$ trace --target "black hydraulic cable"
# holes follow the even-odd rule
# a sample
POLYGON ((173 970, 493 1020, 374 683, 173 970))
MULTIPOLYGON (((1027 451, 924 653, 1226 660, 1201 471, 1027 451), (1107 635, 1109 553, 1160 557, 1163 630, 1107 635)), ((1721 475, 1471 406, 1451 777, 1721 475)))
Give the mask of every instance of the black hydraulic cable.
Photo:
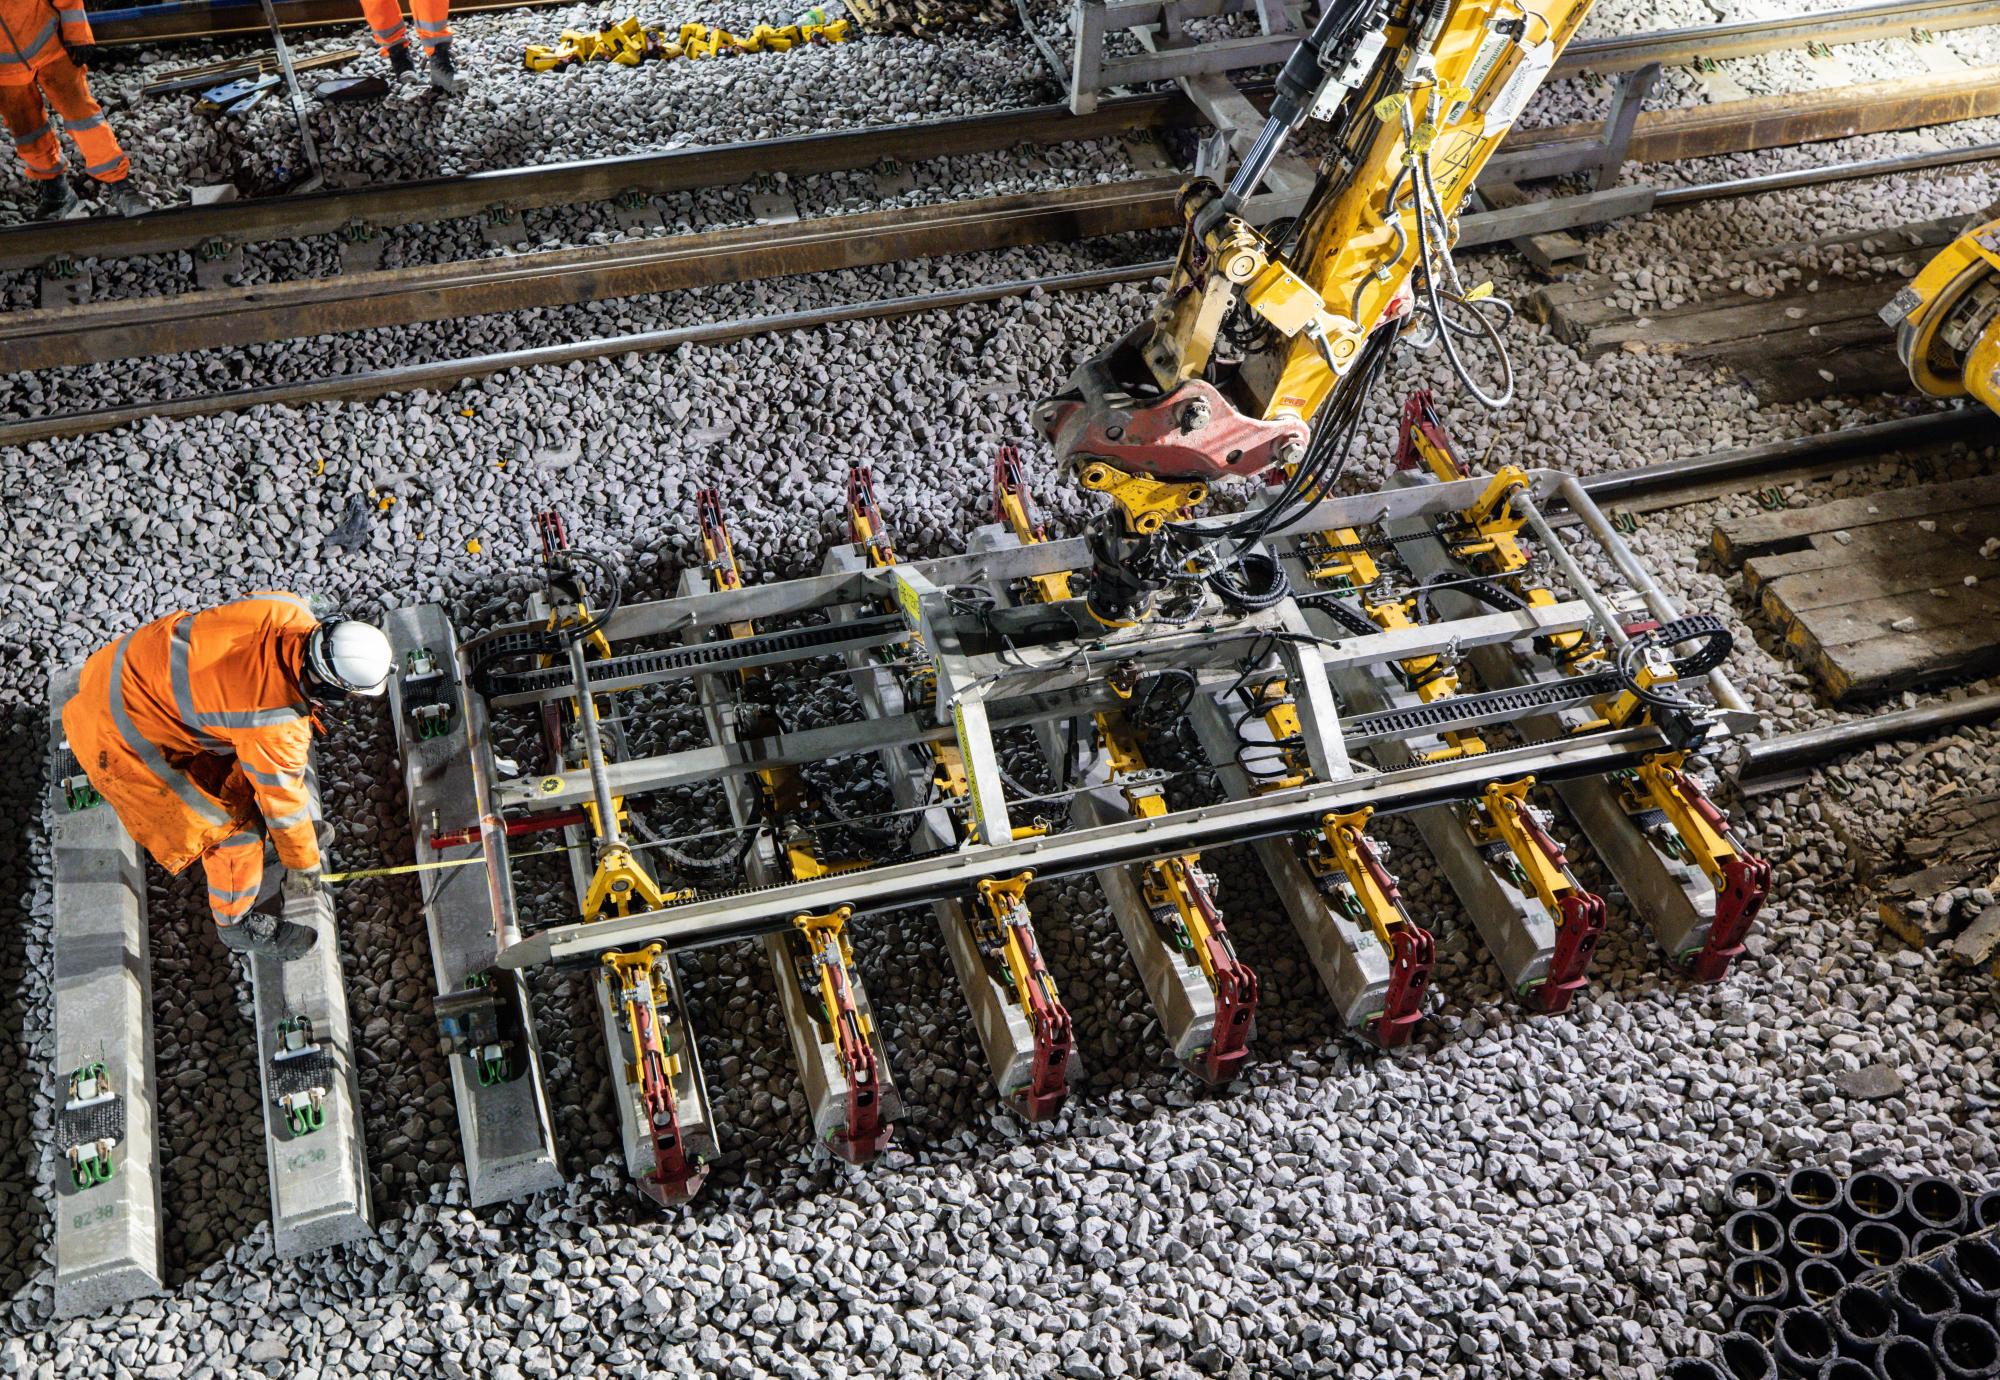
POLYGON ((1625 689, 1650 706, 1684 711, 1698 707, 1692 701, 1659 687, 1642 685, 1637 677, 1641 658, 1650 647, 1669 647, 1683 641, 1700 641, 1696 652, 1673 660, 1676 678, 1682 680, 1703 676, 1722 665, 1733 647, 1733 635, 1719 616, 1695 613, 1635 636, 1619 650, 1616 660, 1617 673, 1625 689))

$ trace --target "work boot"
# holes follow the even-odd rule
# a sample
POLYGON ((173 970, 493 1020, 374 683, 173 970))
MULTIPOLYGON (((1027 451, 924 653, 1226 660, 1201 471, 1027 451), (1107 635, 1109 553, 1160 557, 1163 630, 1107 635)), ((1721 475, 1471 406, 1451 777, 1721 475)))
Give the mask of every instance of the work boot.
POLYGON ((282 919, 268 911, 253 910, 234 925, 218 926, 218 937, 224 946, 233 951, 272 959, 281 962, 296 959, 311 950, 317 941, 318 931, 314 928, 282 919))
POLYGON ((102 195, 110 207, 121 217, 129 218, 144 215, 155 209, 149 199, 127 178, 105 185, 102 195))
POLYGON ((432 87, 448 94, 460 94, 465 88, 465 83, 459 75, 452 55, 450 41, 438 43, 431 53, 429 65, 429 82, 432 87))
POLYGON ((37 220, 54 220, 63 218, 79 204, 78 193, 71 187, 66 178, 59 176, 39 183, 34 215, 37 220))
POLYGON ((396 44, 388 49, 388 58, 393 74, 397 76, 412 75, 416 69, 414 57, 408 43, 404 41, 396 44))

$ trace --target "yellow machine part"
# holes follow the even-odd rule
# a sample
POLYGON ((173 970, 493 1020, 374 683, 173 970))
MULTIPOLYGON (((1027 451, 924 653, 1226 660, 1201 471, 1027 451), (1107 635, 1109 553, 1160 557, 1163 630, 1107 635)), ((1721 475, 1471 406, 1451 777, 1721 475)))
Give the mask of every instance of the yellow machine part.
MULTIPOLYGON (((833 911, 821 914, 800 914, 794 917, 794 925, 803 935, 817 965, 822 1002, 828 1024, 834 1033, 836 1041, 844 1043, 845 1033, 837 1017, 840 1010, 839 989, 833 970, 837 967, 844 972, 852 969, 853 956, 843 931, 852 914, 852 907, 842 906, 833 911)), ((860 1037, 865 1040, 872 1034, 872 1020, 856 1011, 856 1023, 860 1037)))
POLYGON ((1394 951, 1393 934, 1407 923, 1402 911, 1390 898, 1361 856, 1359 842, 1374 811, 1372 806, 1347 813, 1329 813, 1320 819, 1320 847, 1309 855, 1309 863, 1316 871, 1327 872, 1336 870, 1345 876, 1371 927, 1386 950, 1394 951))
POLYGON ((1265 418, 1292 417, 1310 422, 1339 378, 1327 355, 1346 368, 1394 298, 1404 290, 1420 252, 1414 201, 1405 197, 1393 208, 1388 201, 1398 171, 1415 153, 1427 152, 1442 212, 1451 218, 1536 83, 1565 47, 1590 8, 1590 0, 1554 0, 1530 8, 1514 0, 1467 0, 1454 6, 1441 32, 1435 54, 1435 81, 1410 91, 1408 109, 1380 122, 1343 190, 1315 209, 1298 229, 1297 240, 1307 250, 1292 266, 1328 306, 1351 324, 1319 342, 1304 334, 1293 337, 1277 380, 1263 397, 1265 418), (1524 24, 1520 43, 1500 42, 1501 25, 1524 24))
MULTIPOLYGON (((633 1040, 632 1060, 627 1070, 627 1081, 639 1082, 645 1062, 645 1051, 640 1034, 644 1024, 637 1019, 635 1008, 641 1003, 657 1008, 659 997, 655 981, 655 969, 664 951, 664 945, 655 943, 638 950, 606 953, 601 958, 617 987, 617 998, 626 1011, 627 1028, 633 1040)), ((663 1050, 663 1070, 669 1079, 679 1076, 680 1062, 677 1050, 663 1050)))
POLYGON ((1486 787, 1480 798, 1487 835, 1505 844, 1550 916, 1561 915, 1560 898, 1576 889, 1566 874, 1542 850, 1529 833, 1524 813, 1531 807, 1526 796, 1536 781, 1532 775, 1510 783, 1493 782, 1486 787))
POLYGON ((1918 390, 1939 399, 1971 395, 1990 409, 2000 413, 2000 218, 1970 230, 1937 254, 1893 302, 1890 311, 1904 311, 1898 330, 1898 351, 1918 390))
POLYGON ((1158 532, 1170 517, 1203 501, 1207 492, 1206 485, 1196 482, 1169 482, 1143 475, 1127 473, 1107 464, 1092 463, 1083 467, 1078 477, 1083 487, 1108 494, 1125 517, 1131 531, 1144 535, 1158 532))
POLYGON ((1649 803, 1663 812, 1704 873, 1713 881, 1720 883, 1725 865, 1738 857, 1737 848, 1691 805, 1673 778, 1683 770, 1688 755, 1684 750, 1656 754, 1644 760, 1636 773, 1649 803))

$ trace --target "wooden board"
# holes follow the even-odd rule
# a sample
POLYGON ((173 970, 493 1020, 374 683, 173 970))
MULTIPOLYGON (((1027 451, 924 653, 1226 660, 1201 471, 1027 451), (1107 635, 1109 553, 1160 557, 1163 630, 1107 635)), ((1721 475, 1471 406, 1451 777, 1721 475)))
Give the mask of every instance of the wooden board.
POLYGON ((1953 217, 1871 232, 1851 232, 1811 243, 1761 248, 1742 257, 1766 261, 1809 247, 1850 249, 1857 258, 1882 258, 1881 271, 1862 281, 1820 276, 1815 292, 1800 284, 1772 298, 1724 288, 1678 305, 1633 311, 1615 304, 1622 288, 1604 275, 1581 275, 1537 289, 1527 301, 1527 311, 1589 360, 1616 352, 1674 355, 1738 377, 1766 404, 1844 394, 1904 390, 1908 380, 1894 352, 1893 334, 1878 316, 1880 308, 1921 264, 1928 251, 1953 240, 1963 218, 1953 217))
POLYGON ((2000 563, 1980 557, 1981 546, 2000 537, 2000 476, 1982 476, 1799 508, 1718 520, 1711 542, 1724 564, 1743 568, 1745 589, 1759 612, 1830 699, 1846 701, 2000 666, 2000 563))
POLYGON ((1991 888, 2000 872, 2000 795, 1944 799, 1908 821, 1895 849, 1889 875, 1879 888, 1878 911, 1886 927, 1910 944, 1937 948, 1970 967, 1990 962, 2000 950, 2000 905, 1981 906, 1974 914, 1963 904, 1946 915, 1932 914, 1928 902, 1959 887, 1991 888))

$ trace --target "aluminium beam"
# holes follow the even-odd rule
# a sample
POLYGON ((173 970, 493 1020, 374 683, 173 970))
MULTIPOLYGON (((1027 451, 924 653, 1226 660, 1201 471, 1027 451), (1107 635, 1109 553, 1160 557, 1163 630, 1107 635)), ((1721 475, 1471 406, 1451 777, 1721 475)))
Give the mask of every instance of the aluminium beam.
MULTIPOLYGON (((648 638, 685 637, 689 631, 821 611, 843 603, 867 602, 892 596, 895 586, 889 572, 871 571, 807 576, 720 592, 684 587, 675 597, 621 605, 604 623, 602 633, 615 645, 648 638)), ((1270 534, 1274 538, 1349 527, 1367 527, 1396 518, 1454 512, 1471 505, 1492 482, 1481 475, 1420 490, 1395 490, 1324 498, 1302 510, 1270 534)), ((905 562, 893 570, 920 574, 938 588, 1086 569, 1092 562, 1087 538, 1074 537, 1000 550, 963 553, 905 562)), ((1545 467, 1526 470, 1533 496, 1540 502, 1556 494, 1565 475, 1545 467)), ((545 631, 544 624, 528 619, 499 627, 466 647, 471 652, 496 637, 545 631)), ((1229 518, 1209 518, 1189 524, 1195 531, 1225 525, 1229 518)))
MULTIPOLYGON (((438 994, 450 997, 483 980, 496 987, 503 1032, 513 1042, 506 1079, 484 1082, 471 1053, 451 1055, 447 1061, 458 1116, 470 1204, 477 1207, 561 1187, 563 1180, 543 1076, 542 1056, 524 982, 514 974, 491 975, 505 926, 499 908, 513 905, 511 879, 469 865, 418 873, 438 994)), ((433 827, 456 828, 478 820, 469 729, 484 726, 484 709, 454 678, 458 642, 443 607, 429 604, 392 610, 385 624, 398 668, 390 683, 390 707, 402 756, 404 780, 418 863, 465 860, 479 855, 479 842, 440 850, 429 843, 433 827), (450 713, 448 730, 430 738, 416 736, 412 696, 425 690, 408 679, 412 655, 424 649, 435 657, 450 713)))
POLYGON ((324 892, 314 897, 284 899, 284 919, 317 930, 318 941, 304 954, 287 962, 257 956, 250 959, 275 1254, 287 1258, 362 1239, 374 1232, 356 1063, 332 899, 324 892), (318 1066, 304 1077, 321 1089, 321 1125, 299 1130, 278 1103, 279 1095, 296 1085, 287 1080, 291 1067, 307 1063, 318 1066), (303 1045, 287 1048, 285 1024, 306 1021, 303 1045))
POLYGON ((603 952, 657 939, 672 946, 693 947, 742 940, 789 926, 791 916, 850 905, 857 917, 970 894, 980 879, 1031 870, 1044 878, 1092 871, 1117 863, 1141 862, 1278 835, 1302 827, 1328 811, 1348 812, 1366 805, 1385 815, 1475 796, 1487 781, 1533 774, 1544 780, 1617 770, 1634 764, 1667 742, 1656 728, 1608 730, 1559 744, 1540 744, 1483 755, 1474 762, 1447 761, 1305 785, 1243 801, 1231 801, 1175 812, 1161 819, 1127 821, 795 882, 756 891, 707 897, 646 914, 554 927, 509 942, 496 957, 499 967, 515 971, 545 963, 589 963, 603 952))
MULTIPOLYGON (((100 1061, 123 1116, 122 1139, 110 1150, 111 1177, 80 1189, 73 1179, 68 1157, 51 1156, 55 1312, 60 1318, 103 1312, 164 1289, 157 1104, 146 889, 142 854, 107 802, 71 810, 63 780, 67 766, 51 771, 47 799, 54 876, 51 928, 53 955, 53 1076, 58 1110, 67 1099, 68 1079, 78 1070, 100 1061)), ((49 682, 50 761, 62 765, 65 756, 60 710, 77 688, 80 667, 54 671, 49 682)))

